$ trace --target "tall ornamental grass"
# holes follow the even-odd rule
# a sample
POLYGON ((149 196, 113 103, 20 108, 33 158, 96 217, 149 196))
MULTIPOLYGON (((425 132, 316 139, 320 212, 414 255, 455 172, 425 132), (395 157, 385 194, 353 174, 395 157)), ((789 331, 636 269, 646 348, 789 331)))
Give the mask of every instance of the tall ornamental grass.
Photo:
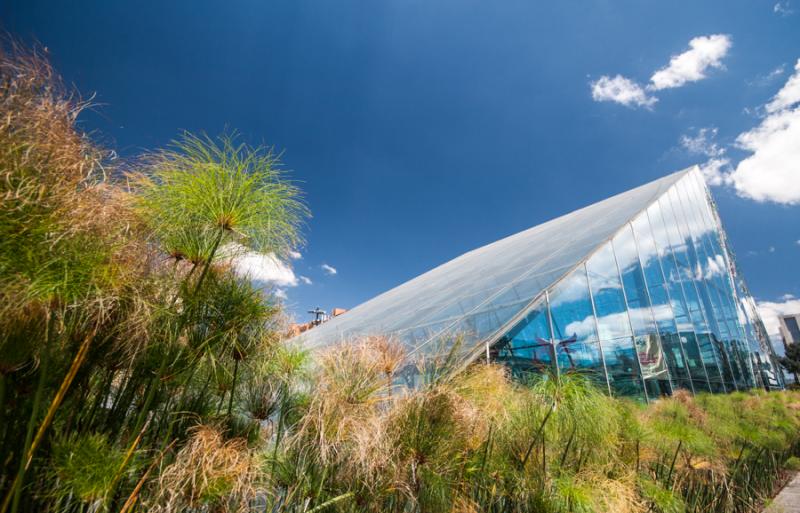
MULTIPOLYGON (((262 420, 243 407, 243 385, 264 367, 265 354, 277 360, 274 336, 283 322, 278 303, 235 273, 235 259, 241 252, 255 251, 282 257, 303 241, 299 232, 307 215, 300 190, 282 173, 277 156, 268 148, 244 146, 233 134, 215 138, 183 134, 171 147, 123 164, 78 128, 78 117, 88 104, 62 84, 41 49, 28 50, 6 40, 0 54, 0 318, 0 511, 107 511, 140 509, 140 493, 148 492, 151 479, 167 480, 160 471, 198 437, 198 423, 209 423, 231 435, 256 437, 262 420)), ((219 447, 239 447, 224 440, 219 447)))

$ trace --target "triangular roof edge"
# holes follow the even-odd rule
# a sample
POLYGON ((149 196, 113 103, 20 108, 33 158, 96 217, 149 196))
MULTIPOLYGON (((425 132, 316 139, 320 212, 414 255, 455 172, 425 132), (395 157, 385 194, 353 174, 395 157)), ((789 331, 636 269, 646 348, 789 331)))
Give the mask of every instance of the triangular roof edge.
MULTIPOLYGON (((302 344, 308 335, 320 337, 319 330, 330 329, 333 333, 322 337, 344 340, 349 336, 358 336, 357 332, 352 331, 349 335, 336 326, 346 319, 351 320, 377 301, 385 301, 409 287, 425 281, 432 275, 441 274, 450 265, 462 263, 464 259, 475 258, 482 252, 492 252, 520 238, 524 239, 537 230, 543 230, 580 213, 610 202, 619 201, 621 197, 649 187, 654 188, 651 197, 646 196, 641 199, 643 206, 628 215, 601 241, 594 245, 573 265, 565 266, 565 271, 545 285, 518 311, 488 335, 472 341, 464 350, 462 361, 467 358, 471 361, 482 352, 487 342, 511 327, 531 311, 540 302, 543 295, 590 258, 609 240, 613 239, 629 222, 649 207, 677 183, 696 168, 696 166, 675 172, 585 206, 462 254, 384 292, 358 305, 345 314, 332 320, 313 330, 301 334, 291 339, 302 344)), ((523 280, 536 275, 540 267, 531 267, 482 300, 459 315, 447 320, 446 324, 427 334, 423 340, 409 351, 408 356, 413 356, 448 332, 502 294, 509 291, 523 280)), ((563 248, 551 256, 557 255, 563 248)))
MULTIPOLYGON (((549 292, 581 266, 586 264, 586 262, 619 234, 637 217, 647 210, 657 201, 666 194, 679 182, 693 172, 697 171, 697 167, 693 166, 660 178, 660 180, 673 176, 677 177, 670 185, 653 198, 640 210, 635 213, 625 221, 609 236, 598 244, 582 258, 547 286, 542 289, 528 304, 497 329, 476 343, 475 348, 462 359, 462 365, 467 366, 476 360, 484 353, 487 344, 493 341, 497 343, 499 335, 508 331, 521 321, 537 307, 549 292)), ((423 346, 442 334, 446 330, 442 330, 439 334, 428 339, 408 355, 410 356, 423 346)), ((513 282, 509 287, 514 286, 513 282)))

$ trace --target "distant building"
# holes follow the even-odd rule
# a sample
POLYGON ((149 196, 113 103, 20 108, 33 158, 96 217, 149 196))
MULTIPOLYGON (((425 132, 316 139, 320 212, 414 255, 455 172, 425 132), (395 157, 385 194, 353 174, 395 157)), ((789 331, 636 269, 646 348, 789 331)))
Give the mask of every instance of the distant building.
POLYGON ((330 316, 324 311, 318 308, 313 311, 309 311, 309 313, 314 314, 315 318, 309 322, 303 323, 294 323, 290 324, 286 334, 288 338, 294 337, 325 322, 346 312, 347 312, 347 309, 335 307, 331 311, 330 316))
POLYGON ((796 314, 783 315, 779 317, 780 323, 779 329, 785 347, 792 344, 800 343, 800 313, 794 313, 796 314))
MULTIPOLYGON (((735 262, 712 199, 698 169, 676 173, 469 252, 388 291, 319 326, 296 335, 297 342, 312 350, 369 335, 387 335, 405 346, 409 361, 399 377, 412 387, 422 381, 418 376, 431 357, 445 352, 462 361, 462 368, 473 362, 490 360, 506 365, 513 377, 545 372, 581 372, 610 393, 649 401, 681 389, 693 392, 726 392, 756 388, 784 388, 773 348, 754 301, 735 262)), ((569 198, 570 189, 553 192, 569 198)), ((531 202, 545 190, 532 193, 531 202)))

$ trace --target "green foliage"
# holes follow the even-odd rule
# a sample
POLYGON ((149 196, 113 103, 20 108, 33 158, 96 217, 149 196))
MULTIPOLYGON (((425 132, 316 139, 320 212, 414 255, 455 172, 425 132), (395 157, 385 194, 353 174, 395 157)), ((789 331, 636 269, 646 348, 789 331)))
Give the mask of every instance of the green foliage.
MULTIPOLYGON (((263 443, 261 423, 273 416, 275 408, 256 419, 243 407, 242 379, 267 381, 266 359, 275 356, 271 375, 285 384, 276 392, 277 404, 289 411, 290 399, 301 396, 289 386, 298 358, 276 356, 277 332, 282 329, 280 305, 233 270, 240 252, 255 250, 284 255, 303 240, 299 231, 308 214, 297 187, 288 182, 271 151, 239 144, 226 135, 216 140, 187 134, 172 148, 127 165, 131 180, 114 181, 120 175, 109 155, 77 128, 77 117, 86 104, 64 87, 42 54, 7 43, 0 55, 0 314, 0 511, 119 510, 125 502, 139 504, 137 495, 154 496, 153 472, 159 476, 191 439, 194 425, 214 423, 230 437, 244 437, 254 443, 263 443)), ((231 495, 224 481, 209 481, 204 497, 231 495)), ((234 454, 242 446, 223 442, 207 444, 210 449, 234 454)))
POLYGON ((84 435, 70 434, 65 438, 54 441, 52 453, 52 462, 53 468, 58 478, 58 484, 56 490, 60 496, 75 495, 82 501, 88 503, 106 499, 117 472, 123 463, 125 455, 121 450, 113 446, 103 434, 90 434, 84 435))
POLYGON ((659 513, 681 513, 687 509, 681 497, 674 491, 665 487, 662 483, 646 477, 641 477, 638 482, 639 490, 643 498, 650 506, 655 511, 659 513))
POLYGON ((794 471, 800 471, 800 457, 794 456, 789 457, 784 464, 784 465, 787 470, 794 471))
POLYGON ((793 344, 789 344, 786 348, 785 356, 779 358, 780 363, 786 371, 793 374, 797 377, 800 372, 800 344, 795 343, 793 344))
POLYGON ((236 141, 235 135, 224 135, 215 140, 205 136, 200 137, 185 133, 171 148, 151 157, 151 171, 138 177, 140 212, 160 239, 168 254, 195 262, 206 262, 213 258, 217 246, 235 243, 259 252, 271 252, 284 257, 302 242, 299 229, 308 213, 301 199, 300 189, 286 181, 280 169, 278 157, 268 148, 252 148, 236 141))

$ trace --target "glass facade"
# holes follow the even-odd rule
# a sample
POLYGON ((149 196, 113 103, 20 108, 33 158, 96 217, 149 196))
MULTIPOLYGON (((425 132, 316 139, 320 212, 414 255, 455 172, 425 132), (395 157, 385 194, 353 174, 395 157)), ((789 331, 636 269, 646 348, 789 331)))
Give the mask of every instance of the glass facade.
MULTIPOLYGON (((584 262, 550 288, 533 310, 541 319, 551 318, 549 334, 547 323, 540 323, 537 337, 539 350, 556 358, 550 368, 559 372, 587 372, 612 394, 648 400, 671 394, 681 388, 694 392, 724 392, 757 387, 783 387, 781 372, 776 372, 775 356, 755 307, 730 253, 710 196, 698 172, 689 172, 597 248, 584 262)), ((515 339, 502 335, 503 351, 491 353, 496 362, 512 362, 510 355, 515 353, 515 339)), ((545 370, 543 365, 533 366, 517 357, 513 362, 514 373, 545 370)), ((509 334, 524 331, 527 317, 517 323, 509 334)))
POLYGON ((462 255, 297 337, 300 344, 311 350, 365 335, 387 335, 404 344, 411 362, 444 351, 456 351, 466 364, 485 357, 507 364, 514 376, 546 372, 583 373, 611 394, 650 400, 684 389, 693 392, 725 392, 756 387, 783 387, 774 352, 751 296, 732 256, 712 199, 697 169, 676 173, 462 255))

